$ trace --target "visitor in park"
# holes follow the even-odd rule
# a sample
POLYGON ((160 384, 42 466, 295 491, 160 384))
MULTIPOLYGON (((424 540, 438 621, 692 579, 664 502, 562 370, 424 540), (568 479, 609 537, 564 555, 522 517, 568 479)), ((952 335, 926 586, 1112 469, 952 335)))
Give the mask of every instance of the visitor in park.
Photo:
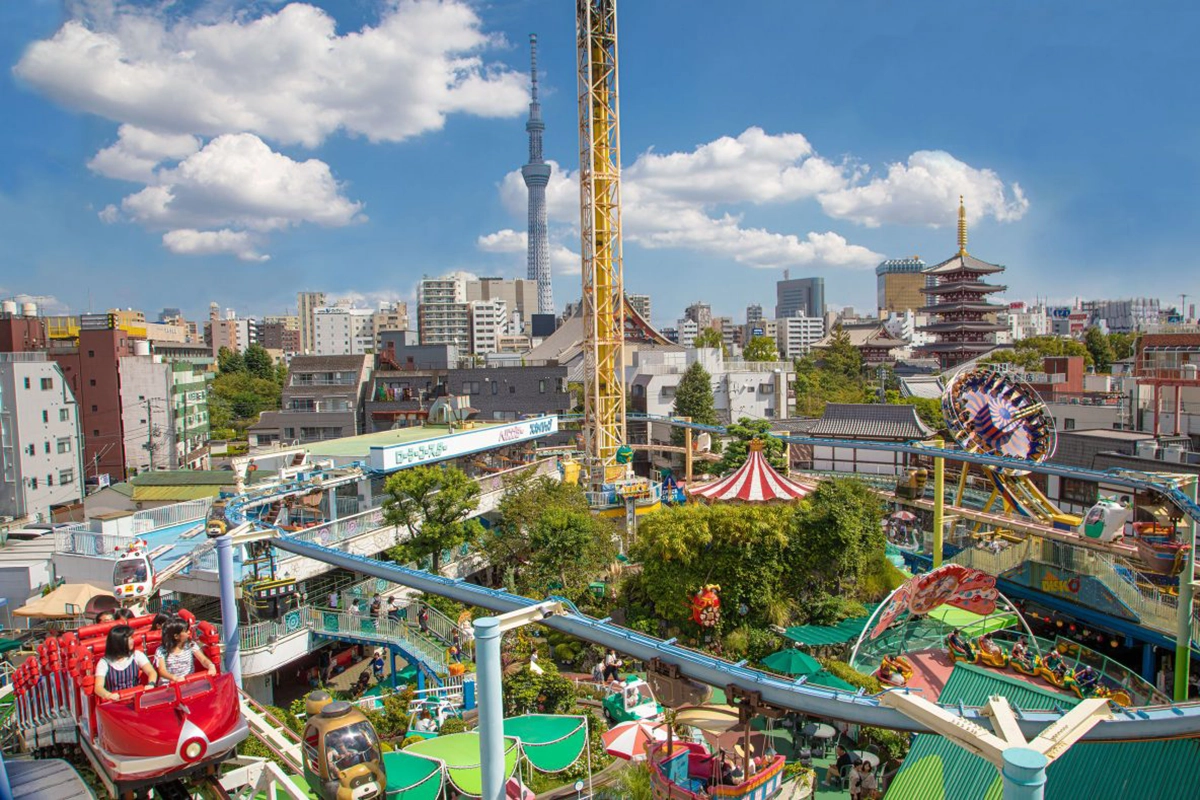
POLYGON ((429 611, 427 605, 421 604, 418 614, 418 622, 420 630, 423 634, 429 634, 429 611))
POLYGON ((352 618, 361 618, 362 614, 362 608, 358 599, 357 598, 352 601, 349 609, 349 613, 352 618))
POLYGON ((99 612, 96 616, 95 621, 96 624, 105 624, 115 621, 115 617, 112 610, 107 610, 99 612))
POLYGON ((423 732, 434 732, 436 729, 436 724, 427 711, 422 711, 415 725, 416 729, 423 732))
POLYGON ((374 593, 370 606, 370 612, 371 616, 377 618, 381 616, 382 610, 382 599, 380 593, 374 593))
POLYGON ((140 670, 146 677, 149 686, 157 682, 158 676, 146 655, 142 651, 133 649, 133 628, 124 624, 118 624, 111 629, 107 636, 104 656, 97 662, 95 670, 95 694, 102 699, 112 699, 119 691, 136 687, 139 682, 137 677, 140 670))
POLYGON ((596 684, 600 684, 604 682, 604 666, 603 659, 595 663, 592 668, 591 673, 592 682, 596 684))
POLYGON ((623 666, 623 662, 617 657, 615 650, 610 649, 605 656, 602 678, 605 683, 619 682, 619 669, 623 666))
POLYGON ((858 763, 861 759, 856 755, 850 753, 840 744, 835 748, 836 760, 828 766, 825 783, 829 786, 840 786, 843 774, 848 774, 848 768, 858 763))
POLYGON ((870 763, 866 761, 860 761, 851 772, 849 778, 849 791, 851 800, 874 800, 878 795, 878 785, 877 778, 870 763))
POLYGON ((884 683, 896 686, 904 686, 904 680, 903 675, 894 670, 889 660, 885 660, 881 665, 879 672, 880 678, 884 683))
POLYGON ((373 676, 377 684, 382 684, 384 679, 385 661, 384 654, 382 648, 375 648, 371 664, 371 668, 373 676))
POLYGON ((395 596, 389 596, 387 600, 387 615, 390 620, 394 622, 400 622, 402 611, 395 596))
POLYGON ((985 634, 980 637, 979 642, 980 647, 983 652, 991 656, 1001 655, 1000 647, 995 643, 989 634, 985 634))
POLYGON ((1029 662, 1028 649, 1025 636, 1020 636, 1013 646, 1010 655, 1011 660, 1027 667, 1029 666, 1029 662))
POLYGON ((1099 674, 1089 665, 1085 665, 1075 673, 1075 679, 1079 686, 1085 693, 1093 690, 1099 682, 1099 674))
POLYGON ((339 594, 336 590, 332 590, 330 594, 328 600, 328 604, 330 608, 335 609, 339 608, 339 594))
POLYGON ((134 619, 136 615, 134 613, 131 608, 119 607, 113 613, 115 619, 119 621, 128 621, 134 619))
POLYGON ((151 632, 162 630, 166 623, 173 619, 173 615, 162 612, 160 612, 155 615, 150 628, 151 632))
POLYGON ((973 651, 970 644, 962 634, 960 628, 955 628, 948 637, 948 641, 951 647, 960 652, 971 656, 973 651))
POLYGON ((163 628, 162 644, 155 653, 155 665, 160 677, 164 683, 181 681, 195 671, 195 662, 199 661, 210 676, 217 674, 215 666, 192 639, 187 623, 180 619, 170 619, 163 628))
POLYGON ((1051 650, 1044 659, 1044 666, 1048 669, 1060 680, 1065 676, 1066 666, 1060 653, 1056 650, 1051 650))

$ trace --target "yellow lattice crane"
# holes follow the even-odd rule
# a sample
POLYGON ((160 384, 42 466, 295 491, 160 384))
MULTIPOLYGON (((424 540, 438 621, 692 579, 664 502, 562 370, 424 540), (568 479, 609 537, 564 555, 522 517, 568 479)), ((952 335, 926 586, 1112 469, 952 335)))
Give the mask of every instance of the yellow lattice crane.
POLYGON ((624 379, 624 303, 621 225, 616 0, 577 0, 577 46, 580 136, 580 164, 584 345, 585 357, 584 432, 588 462, 589 482, 594 489, 625 477, 629 451, 625 446, 626 430, 624 379))

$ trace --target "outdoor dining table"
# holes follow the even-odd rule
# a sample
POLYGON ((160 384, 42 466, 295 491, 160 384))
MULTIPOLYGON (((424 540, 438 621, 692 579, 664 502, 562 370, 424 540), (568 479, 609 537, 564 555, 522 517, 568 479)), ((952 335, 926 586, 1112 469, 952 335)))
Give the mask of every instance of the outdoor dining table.
POLYGON ((869 763, 873 770, 878 770, 880 762, 879 756, 869 751, 863 750, 853 751, 852 755, 856 756, 863 761, 869 763))
POLYGON ((836 730, 830 725, 822 723, 810 723, 801 728, 801 734, 811 740, 815 740, 825 742, 836 737, 836 730))

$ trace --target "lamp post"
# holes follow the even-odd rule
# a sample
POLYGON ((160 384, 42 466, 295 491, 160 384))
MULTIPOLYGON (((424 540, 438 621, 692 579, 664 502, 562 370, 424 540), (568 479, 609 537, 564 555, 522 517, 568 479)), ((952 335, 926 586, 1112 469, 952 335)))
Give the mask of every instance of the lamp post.
POLYGON ((563 604, 557 601, 548 601, 496 616, 477 619, 474 624, 479 698, 479 718, 482 800, 505 800, 505 769, 503 719, 501 644, 503 633, 528 624, 542 621, 554 615, 566 613, 563 604))

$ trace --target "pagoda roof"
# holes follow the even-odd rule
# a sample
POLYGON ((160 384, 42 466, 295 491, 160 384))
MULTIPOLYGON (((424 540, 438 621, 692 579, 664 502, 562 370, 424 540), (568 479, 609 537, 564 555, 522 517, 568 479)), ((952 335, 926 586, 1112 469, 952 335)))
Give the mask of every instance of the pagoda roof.
POLYGON ((942 283, 932 286, 921 287, 920 292, 931 295, 943 295, 955 292, 963 292, 984 294, 1005 291, 1008 286, 988 284, 980 281, 962 281, 942 283))
POLYGON ((987 302, 982 300, 970 300, 948 301, 943 303, 919 307, 917 311, 923 313, 947 313, 967 311, 990 312, 999 312, 1005 310, 1004 306, 987 302))
POLYGON ((919 328, 920 331, 930 333, 938 333, 962 331, 971 332, 993 332, 1006 330, 1007 326, 980 320, 951 320, 926 325, 919 328))
POLYGON ((926 269, 922 274, 931 275, 944 275, 956 272, 963 271, 981 274, 990 274, 1005 271, 1005 266, 983 261, 963 251, 940 263, 926 269))
POLYGON ((964 351, 977 352, 989 352, 997 348, 997 344, 990 342, 968 342, 946 341, 922 345, 917 349, 923 352, 948 353, 964 351))

